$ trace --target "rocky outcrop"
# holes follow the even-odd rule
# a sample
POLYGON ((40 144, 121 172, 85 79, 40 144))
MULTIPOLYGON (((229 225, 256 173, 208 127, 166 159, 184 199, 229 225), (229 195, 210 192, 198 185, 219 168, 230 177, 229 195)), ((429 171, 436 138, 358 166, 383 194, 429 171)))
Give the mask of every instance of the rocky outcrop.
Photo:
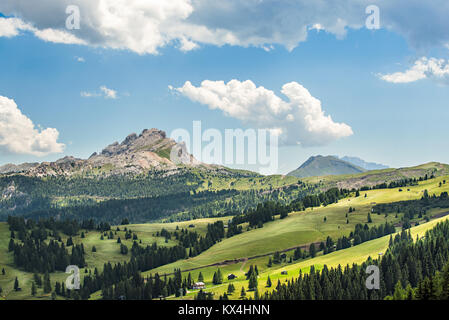
POLYGON ((115 142, 106 147, 99 153, 95 152, 86 160, 76 158, 68 156, 53 162, 45 162, 26 167, 24 165, 16 166, 15 172, 5 166, 4 173, 10 173, 23 172, 24 175, 41 177, 44 176, 56 176, 61 175, 68 176, 80 174, 95 175, 132 174, 138 174, 154 170, 168 171, 171 175, 181 167, 202 167, 210 169, 216 169, 217 167, 204 164, 198 161, 191 155, 187 151, 184 144, 180 144, 171 139, 166 137, 166 133, 160 129, 144 129, 140 135, 133 133, 127 136, 121 143, 115 142), (19 166, 23 170, 18 171, 19 166))
POLYGON ((0 174, 15 173, 23 172, 28 170, 39 165, 39 163, 26 163, 18 165, 12 164, 8 164, 1 166, 0 167, 0 174))

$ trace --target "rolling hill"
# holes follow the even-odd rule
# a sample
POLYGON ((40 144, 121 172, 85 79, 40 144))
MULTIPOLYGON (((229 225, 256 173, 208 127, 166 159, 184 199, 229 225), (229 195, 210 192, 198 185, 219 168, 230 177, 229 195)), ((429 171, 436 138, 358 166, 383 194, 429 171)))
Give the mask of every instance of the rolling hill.
POLYGON ((334 187, 350 189, 354 188, 357 189, 364 187, 372 187, 384 183, 388 184, 395 181, 399 181, 404 179, 417 178, 415 179, 423 178, 427 175, 429 177, 433 175, 437 177, 447 175, 449 174, 449 165, 437 162, 432 162, 412 167, 396 168, 391 168, 379 170, 375 170, 354 174, 331 175, 310 177, 304 178, 302 180, 310 184, 319 184, 321 189, 324 190, 334 187))
POLYGON ((377 170, 390 168, 387 166, 382 164, 371 162, 364 161, 364 160, 358 157, 355 157, 345 156, 340 158, 340 159, 353 164, 362 168, 369 171, 370 170, 377 170))
POLYGON ((317 156, 312 156, 297 169, 289 173, 288 175, 300 178, 319 176, 335 175, 350 174, 362 173, 366 170, 349 162, 339 159, 333 156, 323 156, 319 155, 317 156))
MULTIPOLYGON (((284 251, 288 258, 293 254, 292 248, 299 246, 306 246, 312 242, 324 241, 328 235, 335 239, 352 231, 357 223, 366 223, 366 218, 374 203, 389 203, 397 201, 420 199, 425 191, 438 195, 449 190, 449 185, 443 182, 449 180, 448 176, 440 176, 417 183, 400 193, 398 188, 370 190, 365 192, 367 196, 356 197, 352 195, 326 207, 310 208, 304 211, 291 213, 284 219, 277 218, 273 221, 267 223, 261 228, 246 230, 241 234, 224 239, 197 256, 177 261, 143 273, 143 275, 172 273, 175 268, 183 269, 183 276, 187 276, 190 269, 195 280, 202 271, 208 291, 213 291, 216 295, 224 293, 230 281, 226 281, 221 285, 215 286, 211 283, 213 274, 219 267, 224 275, 232 273, 239 277, 233 281, 239 287, 248 285, 244 275, 250 265, 255 264, 259 267, 260 277, 260 294, 267 289, 263 286, 269 274, 273 281, 282 280, 297 274, 300 268, 305 273, 313 264, 319 269, 325 264, 332 266, 354 262, 358 263, 373 255, 383 251, 389 237, 373 240, 352 248, 335 252, 325 256, 319 255, 315 258, 292 262, 288 260, 270 267, 266 265, 269 258, 275 251, 284 251), (356 209, 348 214, 348 207, 356 209), (281 274, 284 270, 288 271, 288 275, 281 274)), ((0 284, 4 289, 5 299, 32 299, 30 292, 33 274, 19 269, 14 266, 12 253, 7 251, 9 237, 8 226, 4 223, 0 223, 0 265, 6 269, 6 276, 0 279, 0 284), (13 286, 15 277, 18 277, 23 290, 15 293, 13 286)), ((115 263, 129 260, 130 256, 120 254, 120 246, 115 239, 100 239, 101 231, 85 231, 85 237, 78 235, 73 237, 74 243, 83 243, 86 249, 87 273, 96 267, 101 271, 104 263, 108 261, 115 263), (92 252, 93 245, 97 250, 92 252)), ((142 246, 156 243, 161 246, 173 246, 177 239, 168 240, 157 234, 162 228, 172 231, 182 228, 188 228, 204 235, 208 224, 218 219, 203 219, 201 220, 160 224, 127 225, 142 241, 142 246)), ((434 208, 426 214, 433 220, 428 224, 424 223, 423 218, 417 218, 421 225, 412 230, 420 230, 420 234, 433 225, 441 215, 447 212, 448 208, 434 208)), ((377 214, 372 214, 373 226, 387 222, 394 223, 400 222, 401 216, 377 214)), ((120 231, 116 232, 116 237, 120 236, 129 248, 134 241, 126 239, 124 228, 120 225, 120 231)), ((62 272, 51 273, 51 281, 64 281, 67 275, 62 272)), ((39 288, 37 299, 50 299, 48 295, 42 294, 39 288)), ((101 298, 101 290, 90 296, 95 299, 101 298)), ((193 298, 197 291, 191 291, 186 298, 193 298)), ((218 218, 226 223, 231 217, 222 217, 218 218)), ((67 236, 63 235, 62 243, 67 242, 67 236)), ((237 293, 232 299, 239 298, 237 293)), ((83 276, 87 274, 83 269, 83 276)))

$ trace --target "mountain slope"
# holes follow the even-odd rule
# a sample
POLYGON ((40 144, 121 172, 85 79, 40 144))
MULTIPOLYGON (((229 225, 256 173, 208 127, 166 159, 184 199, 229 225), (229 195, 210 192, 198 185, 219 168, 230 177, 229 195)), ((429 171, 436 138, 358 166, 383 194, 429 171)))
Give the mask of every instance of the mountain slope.
POLYGON ((366 170, 346 161, 337 158, 333 156, 323 156, 319 155, 317 156, 312 156, 297 169, 293 171, 288 174, 289 176, 293 176, 301 178, 316 176, 338 175, 347 174, 363 173, 366 170))
POLYGON ((353 157, 346 156, 339 158, 342 160, 351 163, 364 169, 369 171, 370 170, 378 170, 390 168, 387 166, 382 164, 371 162, 367 162, 360 158, 356 157, 353 157))
POLYGON ((80 159, 68 156, 53 162, 45 162, 37 164, 1 167, 6 173, 0 174, 0 220, 5 220, 8 215, 25 215, 31 217, 41 217, 58 216, 64 218, 84 218, 119 223, 125 217, 135 222, 143 222, 161 219, 182 219, 213 216, 254 207, 260 202, 270 200, 290 200, 311 190, 305 190, 295 177, 272 176, 263 176, 257 173, 201 163, 188 153, 184 145, 166 137, 165 132, 157 129, 143 130, 140 135, 132 134, 125 138, 123 142, 111 144, 98 153, 94 153, 87 159, 80 159))
POLYGON ((391 168, 379 170, 373 170, 356 174, 350 174, 335 176, 321 176, 304 178, 303 181, 307 183, 316 184, 320 184, 322 190, 326 190, 333 187, 347 189, 367 187, 372 187, 384 183, 388 184, 392 182, 413 178, 418 179, 423 178, 427 175, 429 178, 433 175, 437 177, 449 175, 449 165, 436 162, 432 162, 413 167, 395 168, 391 168))
POLYGON ((212 166, 201 163, 188 153, 184 145, 176 142, 173 139, 167 138, 165 132, 157 129, 144 129, 140 135, 134 133, 129 135, 122 143, 115 142, 105 148, 98 154, 95 152, 90 158, 85 160, 67 156, 54 162, 48 162, 17 165, 5 165, 0 168, 0 174, 10 174, 19 173, 28 176, 34 177, 57 176, 90 175, 102 175, 102 176, 145 173, 149 171, 177 171, 181 166, 196 167, 202 167, 210 169, 217 169, 217 166, 212 166), (170 156, 172 150, 176 150, 177 161, 173 161, 170 156))

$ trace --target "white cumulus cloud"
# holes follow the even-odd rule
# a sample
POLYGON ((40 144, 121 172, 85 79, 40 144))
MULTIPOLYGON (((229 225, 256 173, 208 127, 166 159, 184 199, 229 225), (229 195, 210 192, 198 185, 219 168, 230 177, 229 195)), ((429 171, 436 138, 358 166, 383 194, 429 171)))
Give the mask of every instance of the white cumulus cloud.
POLYGON ((25 24, 22 20, 15 18, 6 18, 0 17, 0 37, 13 37, 19 35, 21 30, 30 30, 31 28, 29 25, 25 24))
POLYGON ((22 32, 29 32, 33 33, 36 37, 42 40, 47 42, 67 44, 71 44, 86 45, 87 42, 64 30, 59 30, 50 28, 42 29, 35 28, 34 26, 21 20, 17 18, 6 18, 0 17, 0 37, 11 37, 18 36, 22 32))
POLYGON ((194 50, 202 44, 222 46, 222 45, 255 46, 268 50, 273 45, 281 45, 291 50, 307 39, 310 30, 320 30, 334 35, 339 39, 344 37, 349 29, 357 29, 364 28, 367 17, 365 10, 367 6, 374 4, 380 8, 380 27, 400 34, 406 38, 413 47, 422 48, 447 45, 449 41, 449 20, 447 16, 449 9, 449 2, 445 0, 424 1, 420 0, 364 0, 331 1, 319 0, 229 0, 225 1, 189 0, 43 0, 37 8, 35 2, 27 0, 1 0, 0 5, 0 13, 17 18, 2 18, 9 21, 7 27, 5 22, 0 22, 0 36, 17 36, 20 30, 29 30, 42 39, 53 42, 81 44, 99 47, 128 50, 141 54, 157 54, 162 47, 172 44, 184 51, 194 50), (68 5, 78 6, 80 13, 80 30, 66 30, 66 9, 68 5))
POLYGON ((435 81, 439 83, 449 84, 449 61, 444 59, 429 58, 423 57, 416 61, 408 70, 401 72, 397 72, 383 75, 379 75, 380 79, 388 82, 395 83, 407 83, 414 82, 419 80, 428 78, 435 81))
POLYGON ((288 98, 288 102, 278 96, 272 91, 261 86, 257 87, 252 81, 248 80, 242 82, 238 80, 232 80, 227 83, 223 81, 216 81, 204 80, 198 88, 188 81, 180 88, 168 87, 187 97, 191 100, 206 105, 211 109, 219 109, 227 116, 235 118, 247 124, 260 128, 275 130, 280 133, 281 142, 285 144, 300 144, 304 146, 315 146, 324 145, 340 138, 347 137, 353 134, 351 127, 344 123, 337 123, 333 121, 330 115, 325 115, 319 100, 311 95, 309 91, 297 82, 284 83, 281 92, 288 98))
POLYGON ((54 153, 61 153, 64 149, 65 145, 58 142, 59 133, 57 129, 51 128, 43 129, 37 128, 29 118, 24 115, 13 100, 6 97, 0 96, 0 151, 5 153, 18 154, 28 154, 38 156, 42 156, 54 153))

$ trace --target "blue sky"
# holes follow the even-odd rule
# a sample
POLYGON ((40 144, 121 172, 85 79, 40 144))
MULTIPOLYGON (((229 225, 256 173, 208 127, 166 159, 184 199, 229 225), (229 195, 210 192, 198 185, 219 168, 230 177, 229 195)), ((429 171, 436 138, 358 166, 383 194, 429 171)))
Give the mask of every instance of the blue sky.
MULTIPOLYGON (((58 142, 65 144, 64 152, 51 152, 41 155, 12 151, 13 147, 0 148, 0 164, 34 161, 52 161, 67 155, 84 158, 115 141, 121 142, 130 132, 140 133, 143 129, 156 127, 169 133, 176 128, 191 130, 193 120, 201 120, 204 129, 248 128, 255 125, 246 123, 241 118, 227 116, 219 109, 211 110, 205 105, 186 96, 169 90, 168 85, 179 89, 187 81, 200 88, 202 80, 222 81, 226 83, 233 79, 241 81, 250 80, 256 85, 272 91, 279 97, 287 101, 281 92, 282 85, 295 81, 308 90, 312 96, 320 100, 322 109, 335 123, 344 123, 351 127, 353 134, 313 146, 285 145, 280 148, 279 173, 285 173, 296 168, 311 155, 322 154, 350 155, 396 167, 415 165, 431 161, 449 162, 449 145, 447 133, 449 90, 446 84, 447 75, 426 71, 420 80, 382 80, 380 74, 406 73, 421 57, 444 59, 440 72, 449 57, 449 49, 439 45, 419 47, 399 31, 382 28, 378 30, 346 27, 347 33, 342 37, 325 30, 309 30, 306 41, 301 41, 292 51, 288 50, 285 44, 273 42, 272 50, 266 51, 258 44, 250 45, 215 44, 197 40, 198 48, 188 51, 181 51, 175 42, 157 48, 157 53, 143 53, 131 48, 115 49, 113 45, 69 44, 44 41, 31 31, 23 29, 16 36, 0 36, 0 96, 12 99, 23 114, 42 130, 54 127, 59 133, 58 142), (116 91, 116 99, 108 99, 100 90, 101 85, 116 91), (82 97, 81 92, 88 92, 98 96, 82 97)), ((38 28, 38 21, 22 19, 38 28)), ((17 16, 5 10, 7 16, 17 16)))

